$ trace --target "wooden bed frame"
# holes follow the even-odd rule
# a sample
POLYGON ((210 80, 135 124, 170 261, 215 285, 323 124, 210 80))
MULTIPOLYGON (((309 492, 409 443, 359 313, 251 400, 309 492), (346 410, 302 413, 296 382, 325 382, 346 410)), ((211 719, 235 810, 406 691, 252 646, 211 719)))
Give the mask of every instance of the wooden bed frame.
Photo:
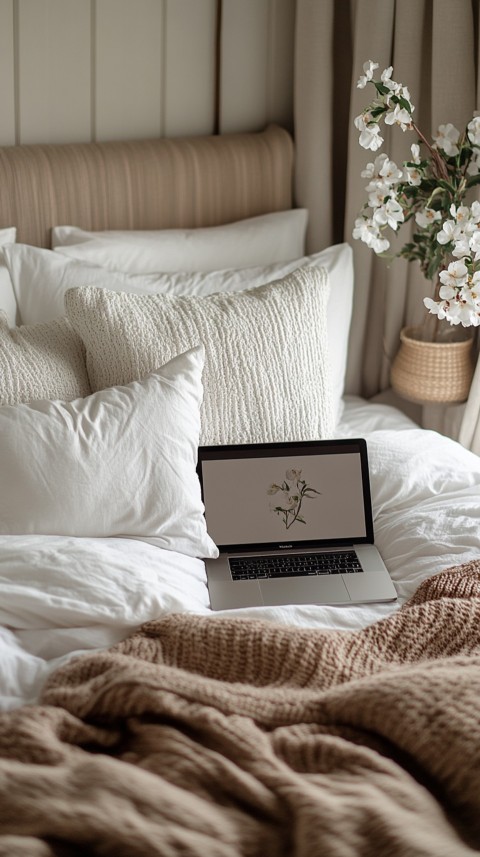
POLYGON ((0 148, 0 228, 17 226, 17 242, 50 247, 50 231, 53 226, 67 224, 90 230, 184 228, 217 225, 292 207, 293 165, 293 142, 287 131, 273 125, 262 132, 188 138, 77 144, 29 145, 0 148))

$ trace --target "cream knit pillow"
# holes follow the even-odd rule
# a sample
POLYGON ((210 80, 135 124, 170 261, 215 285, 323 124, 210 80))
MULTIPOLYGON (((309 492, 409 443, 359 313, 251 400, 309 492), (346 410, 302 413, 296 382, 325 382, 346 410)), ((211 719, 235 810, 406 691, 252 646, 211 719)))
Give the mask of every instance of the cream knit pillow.
POLYGON ((326 317, 329 283, 325 269, 301 268, 278 281, 239 293, 202 296, 138 295, 119 293, 89 286, 68 290, 65 301, 67 316, 86 346, 89 377, 94 390, 138 379, 200 342, 205 347, 204 392, 201 444, 265 442, 323 438, 332 435, 335 422, 332 403, 327 341, 326 317))
POLYGON ((84 349, 82 341, 72 328, 67 319, 60 319, 47 323, 10 328, 5 314, 0 311, 0 405, 11 405, 45 399, 60 399, 68 401, 89 395, 91 391, 86 370, 84 349))

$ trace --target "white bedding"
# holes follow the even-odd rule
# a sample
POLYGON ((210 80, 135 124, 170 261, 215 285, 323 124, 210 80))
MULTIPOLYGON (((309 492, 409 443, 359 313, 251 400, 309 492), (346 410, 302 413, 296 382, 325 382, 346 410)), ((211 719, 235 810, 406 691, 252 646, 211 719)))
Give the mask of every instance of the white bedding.
MULTIPOLYGON (((185 611, 206 614, 210 612, 203 562, 140 540, 112 538, 79 538, 52 536, 0 536, 0 707, 5 710, 36 699, 48 674, 66 659, 88 650, 106 647, 126 637, 137 625, 170 612, 185 611)), ((365 436, 368 444, 376 542, 400 594, 397 603, 340 607, 304 606, 231 610, 228 615, 250 616, 307 626, 357 629, 391 613, 431 574, 480 556, 480 458, 443 436, 422 430, 392 407, 371 404, 353 397, 347 399, 338 436, 365 436)))

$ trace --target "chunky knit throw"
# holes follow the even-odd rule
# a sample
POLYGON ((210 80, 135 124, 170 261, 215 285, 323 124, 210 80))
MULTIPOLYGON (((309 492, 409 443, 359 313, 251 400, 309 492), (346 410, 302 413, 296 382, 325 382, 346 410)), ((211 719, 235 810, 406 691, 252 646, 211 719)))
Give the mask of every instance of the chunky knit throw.
POLYGON ((442 573, 425 582, 408 604, 386 619, 356 633, 293 628, 251 620, 174 615, 150 623, 108 652, 82 657, 57 671, 45 689, 41 705, 28 707, 0 716, 0 854, 5 857, 65 855, 232 857, 465 857, 480 853, 480 560, 442 573))

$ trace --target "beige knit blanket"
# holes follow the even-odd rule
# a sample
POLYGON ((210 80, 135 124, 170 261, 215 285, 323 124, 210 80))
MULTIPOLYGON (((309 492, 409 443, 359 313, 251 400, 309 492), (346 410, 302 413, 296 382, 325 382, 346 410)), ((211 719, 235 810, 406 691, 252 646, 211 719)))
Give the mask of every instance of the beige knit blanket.
POLYGON ((0 854, 7 856, 87 855, 195 857, 318 857, 461 857, 480 853, 480 560, 439 574, 423 584, 409 603, 387 619, 356 633, 293 628, 260 621, 175 615, 150 623, 110 651, 80 658, 56 672, 46 688, 41 704, 0 716, 0 854))

